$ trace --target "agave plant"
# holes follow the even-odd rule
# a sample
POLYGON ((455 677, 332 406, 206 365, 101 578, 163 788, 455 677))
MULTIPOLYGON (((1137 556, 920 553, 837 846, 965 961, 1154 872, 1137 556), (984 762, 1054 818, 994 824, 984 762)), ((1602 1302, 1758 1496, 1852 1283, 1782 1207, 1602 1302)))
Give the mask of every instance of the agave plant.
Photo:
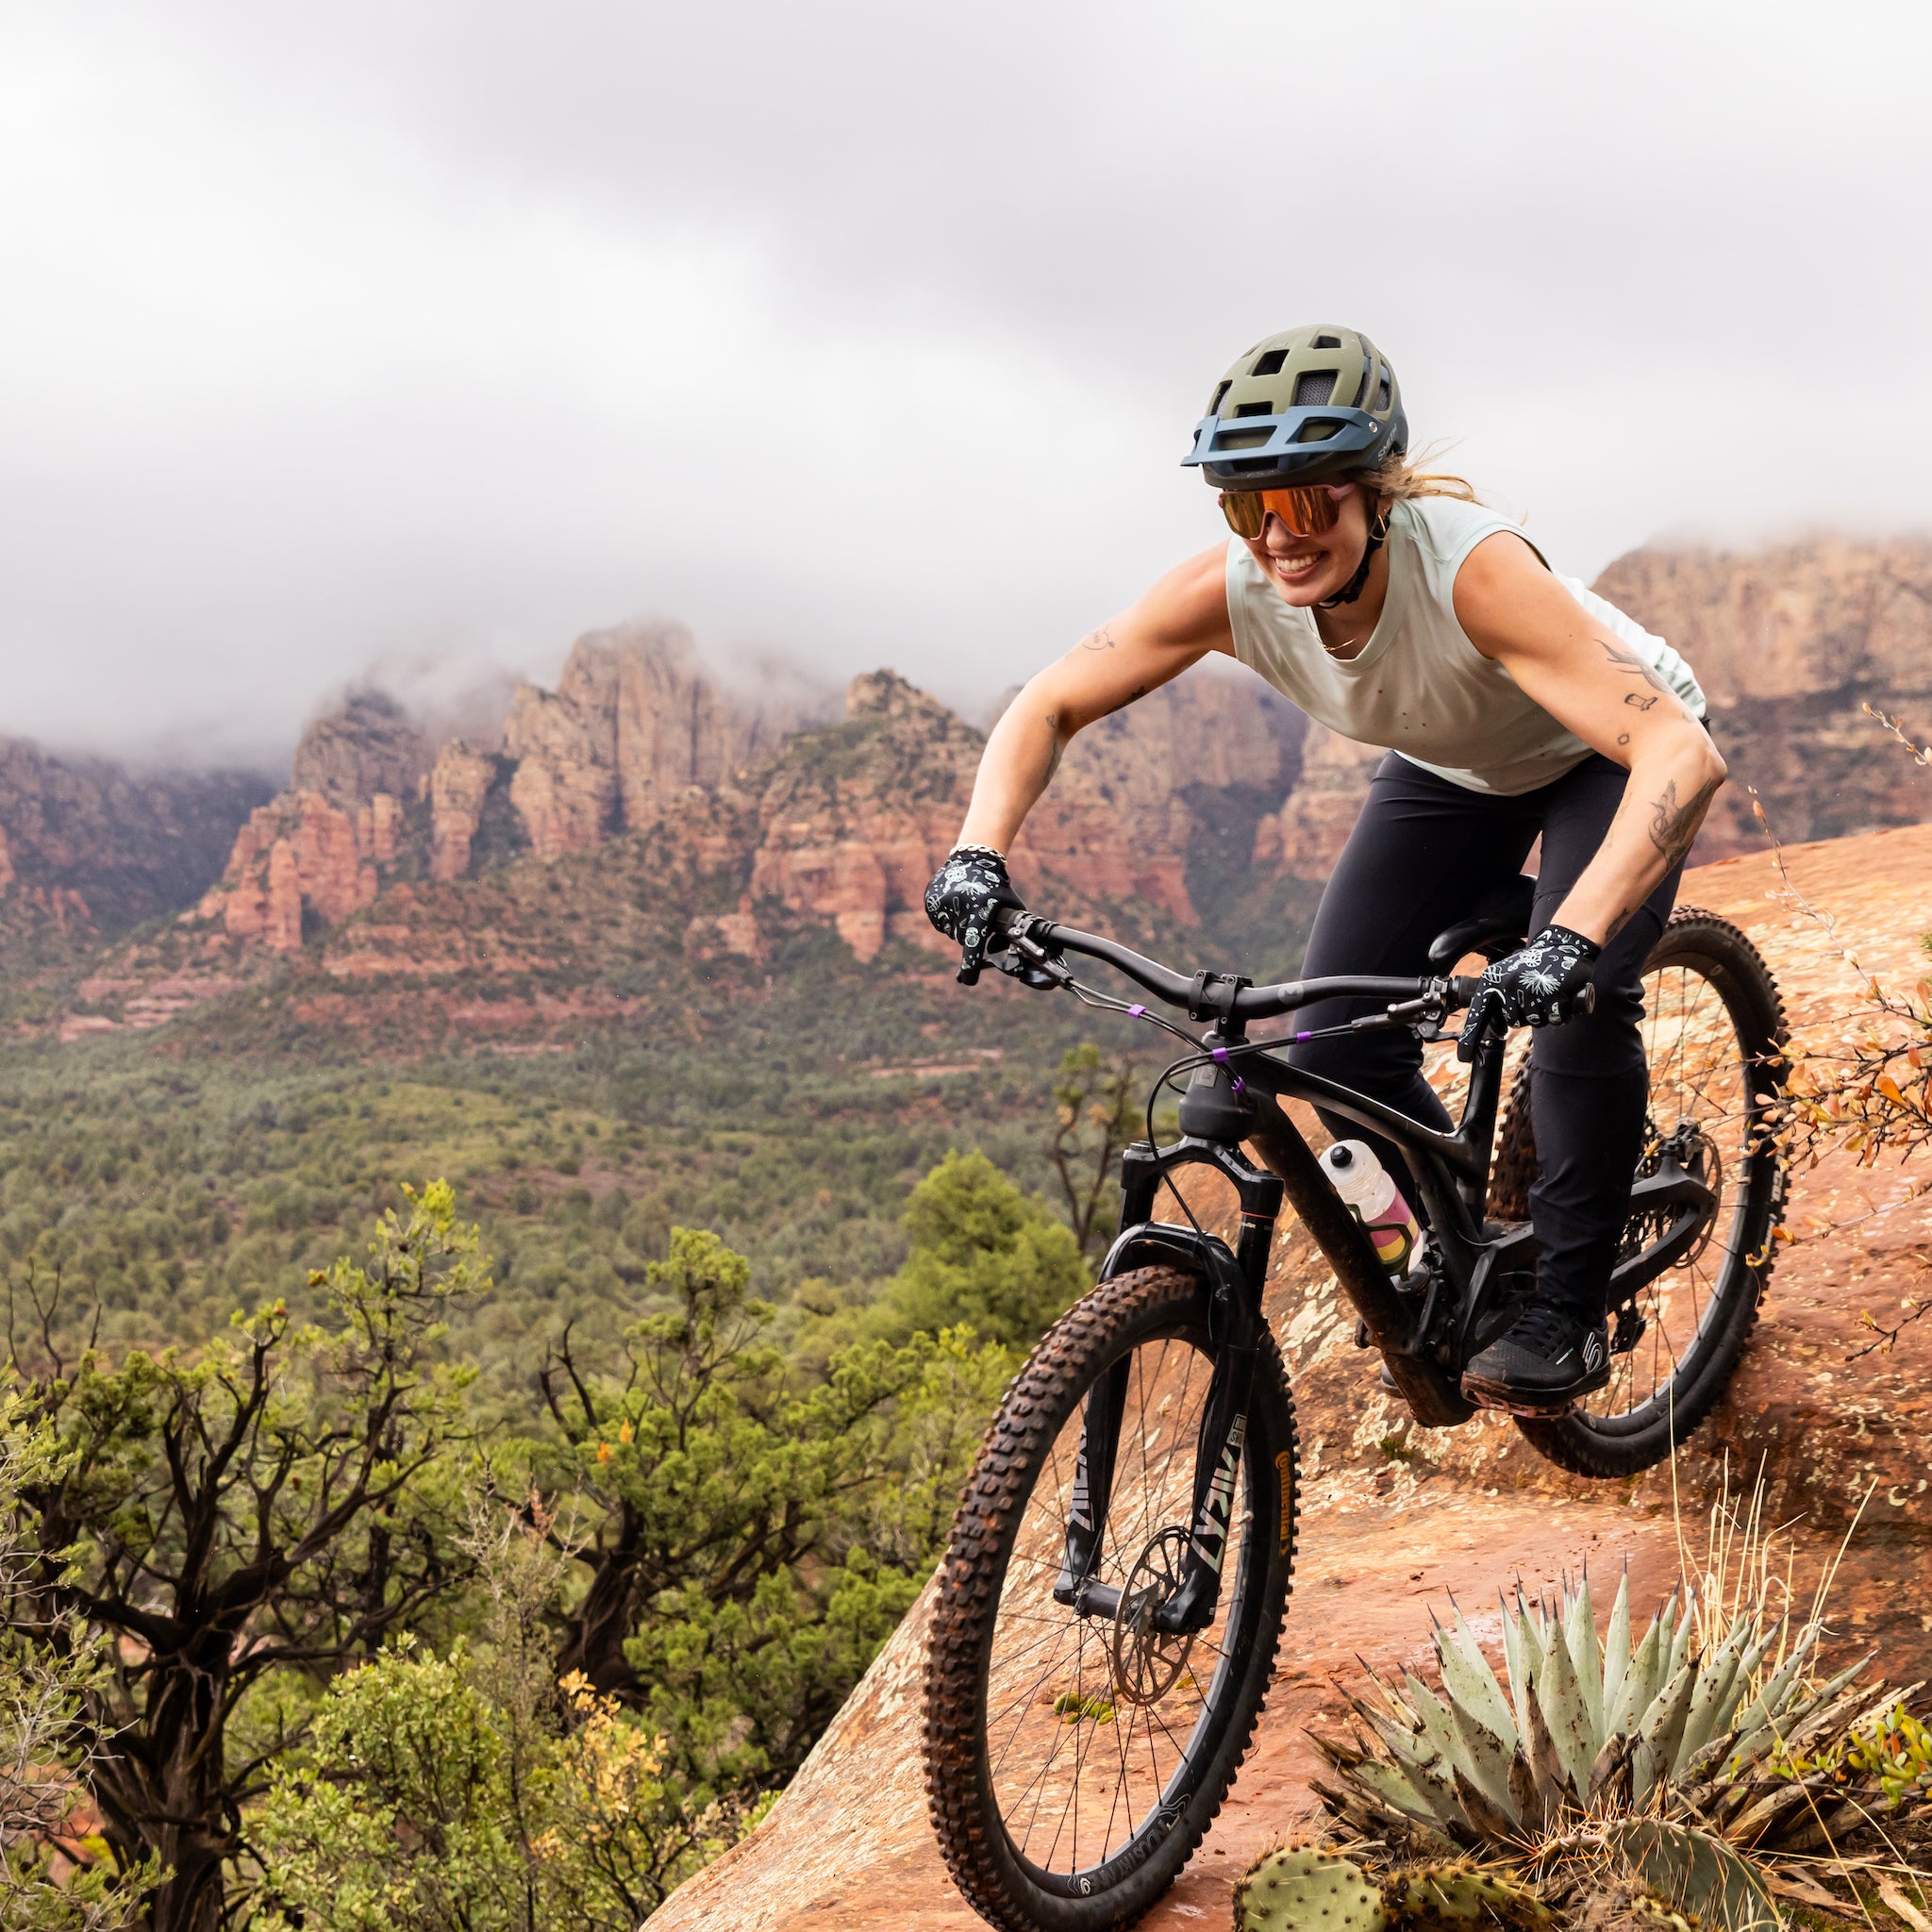
POLYGON ((1600 1640, 1587 1576, 1554 1603, 1504 1602, 1505 1681, 1490 1666, 1459 1609, 1434 1632, 1442 1685, 1440 1694, 1407 1673, 1400 1692, 1380 1684, 1381 1703, 1351 1700, 1362 1728, 1354 1740, 1314 1738, 1339 1784, 1314 1787, 1334 1816, 1368 1836, 1432 1834, 1463 1847, 1524 1843, 1615 1814, 1677 1818, 1753 1850, 1790 1852, 1842 1844, 1887 1807, 1887 1829, 1900 1823, 1898 1792, 1914 1814, 1927 1800, 1924 1783, 1900 1786, 1897 1760, 1871 1743, 1881 1732, 1895 1733, 1898 1702, 1857 1682, 1869 1657, 1820 1684, 1807 1678, 1819 1629, 1810 1624, 1774 1659, 1785 1620, 1767 1617, 1760 1603, 1736 1615, 1714 1646, 1699 1645, 1693 1597, 1674 1591, 1633 1645, 1626 1575, 1600 1640))

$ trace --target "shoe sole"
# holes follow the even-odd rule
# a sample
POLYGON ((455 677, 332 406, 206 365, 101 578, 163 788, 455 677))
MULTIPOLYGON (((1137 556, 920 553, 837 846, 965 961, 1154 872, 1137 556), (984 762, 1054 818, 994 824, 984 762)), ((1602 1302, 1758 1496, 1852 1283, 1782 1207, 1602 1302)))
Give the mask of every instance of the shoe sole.
POLYGON ((1560 1391, 1544 1392, 1533 1397, 1515 1388, 1465 1375, 1460 1386, 1464 1398, 1476 1407, 1534 1419, 1546 1419, 1565 1415, 1591 1394, 1607 1386, 1611 1377, 1607 1363, 1603 1371, 1587 1376, 1560 1391))

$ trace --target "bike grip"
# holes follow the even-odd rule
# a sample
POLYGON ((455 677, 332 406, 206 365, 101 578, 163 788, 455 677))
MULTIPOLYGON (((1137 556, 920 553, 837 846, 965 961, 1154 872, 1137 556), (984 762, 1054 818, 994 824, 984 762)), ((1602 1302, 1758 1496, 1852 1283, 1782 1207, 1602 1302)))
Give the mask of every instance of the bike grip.
POLYGON ((1480 983, 1479 975, 1454 975, 1447 982, 1449 1000, 1452 1009, 1466 1008, 1473 1001, 1480 983))
POLYGON ((1586 984, 1581 990, 1576 1002, 1578 1009, 1584 1015, 1593 1015, 1596 1003, 1596 990, 1593 982, 1586 984))

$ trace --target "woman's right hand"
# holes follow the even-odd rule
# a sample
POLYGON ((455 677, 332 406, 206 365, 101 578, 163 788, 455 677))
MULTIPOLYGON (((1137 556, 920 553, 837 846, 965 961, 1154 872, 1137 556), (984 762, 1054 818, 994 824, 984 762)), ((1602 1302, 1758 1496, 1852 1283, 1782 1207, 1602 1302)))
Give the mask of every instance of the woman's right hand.
POLYGON ((1024 902, 1012 888, 1003 855, 990 847, 963 845, 951 854, 928 884, 924 904, 932 925, 962 947, 957 980, 968 986, 975 984, 983 966, 993 915, 1001 907, 1024 910, 1024 902))

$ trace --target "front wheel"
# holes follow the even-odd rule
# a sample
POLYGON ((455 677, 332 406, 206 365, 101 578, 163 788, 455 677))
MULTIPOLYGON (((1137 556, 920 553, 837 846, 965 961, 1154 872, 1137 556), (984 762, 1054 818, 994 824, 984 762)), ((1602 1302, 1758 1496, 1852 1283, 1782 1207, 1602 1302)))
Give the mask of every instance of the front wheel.
MULTIPOLYGON (((1748 1338, 1772 1265, 1772 1232, 1781 1210, 1786 1175, 1774 1135, 1787 1073, 1782 1001, 1767 966, 1742 931, 1713 914, 1683 907, 1670 920, 1644 967, 1644 1042, 1650 1074, 1645 1141, 1635 1180, 1654 1173, 1666 1152, 1682 1160, 1718 1198, 1708 1225, 1696 1248, 1610 1312, 1612 1377, 1607 1387, 1560 1418, 1518 1418, 1518 1426, 1540 1453, 1571 1473, 1595 1477, 1629 1476, 1658 1463, 1706 1418, 1724 1393, 1748 1338)), ((1498 1202, 1499 1186, 1524 1187, 1536 1170, 1526 1071, 1517 1083, 1492 1180, 1491 1208, 1525 1212, 1527 1200, 1498 1202)), ((1624 1230, 1618 1258, 1635 1255, 1661 1231, 1634 1211, 1624 1230)))
POLYGON ((1009 1391, 975 1463, 941 1570, 925 1679, 925 1766, 930 1816, 955 1883, 979 1914, 1007 1932, 1095 1932, 1131 1923, 1158 1898, 1194 1852, 1230 1787, 1259 1715, 1272 1671, 1293 1562, 1298 1456, 1292 1405, 1277 1347, 1262 1326, 1214 1619, 1191 1639, 1157 1638, 1147 1617, 1082 1615, 1053 1597, 1067 1537, 1087 1397, 1103 1383, 1125 1399, 1096 1578, 1139 1606, 1173 1588, 1187 1539, 1205 1402, 1219 1352, 1205 1283, 1174 1269, 1150 1267, 1102 1283, 1050 1329, 1009 1391))

